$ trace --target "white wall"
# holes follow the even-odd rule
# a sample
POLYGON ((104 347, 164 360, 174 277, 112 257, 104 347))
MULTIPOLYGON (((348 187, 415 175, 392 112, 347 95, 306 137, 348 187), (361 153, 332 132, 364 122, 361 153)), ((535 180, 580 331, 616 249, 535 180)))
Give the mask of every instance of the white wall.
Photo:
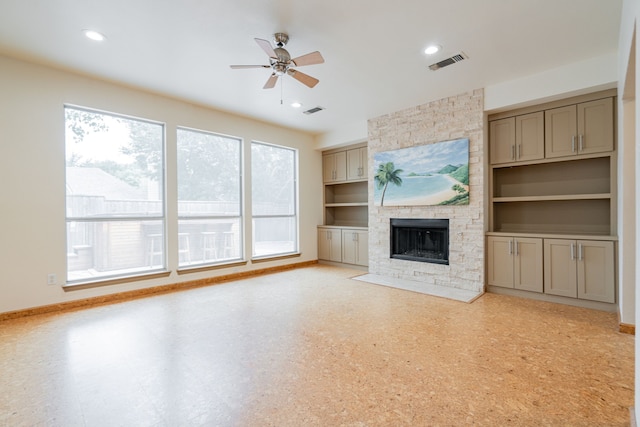
MULTIPOLYGON (((310 135, 117 85, 0 56, 0 207, 3 229, 0 241, 0 313, 112 293, 192 280, 236 272, 318 259, 316 226, 322 222, 321 171, 321 154, 314 149, 314 138, 310 135), (297 148, 300 162, 300 257, 207 272, 177 275, 177 244, 175 237, 177 226, 176 206, 168 204, 169 250, 169 268, 172 272, 170 277, 68 292, 59 287, 47 285, 47 274, 55 272, 61 284, 66 273, 65 234, 65 192, 64 115, 63 106, 67 103, 159 121, 166 123, 167 140, 168 200, 176 200, 175 171, 175 127, 179 125, 226 134, 243 138, 245 143, 245 181, 250 183, 250 157, 247 149, 252 139, 297 148)), ((251 220, 245 220, 246 250, 250 252, 251 220)), ((250 215, 250 193, 245 194, 246 215, 250 215)))
MULTIPOLYGON (((637 138, 640 130, 640 111, 635 106, 635 101, 638 97, 638 87, 636 83, 638 72, 640 68, 640 59, 637 53, 636 27, 640 13, 640 2, 636 0, 624 0, 622 11, 619 44, 618 71, 619 93, 624 94, 626 101, 620 105, 625 109, 625 103, 630 103, 633 99, 633 116, 629 113, 623 113, 623 120, 634 120, 634 142, 622 137, 625 143, 635 145, 635 189, 640 188, 640 174, 636 172, 640 169, 640 145, 637 138), (630 71, 634 75, 627 75, 630 71)), ((638 419, 640 404, 640 343, 636 338, 635 351, 635 407, 634 412, 636 421, 638 419)), ((640 265, 640 230, 637 213, 640 212, 640 199, 635 195, 635 199, 629 202, 635 204, 636 215, 633 219, 636 234, 635 243, 635 266, 640 265)), ((636 268, 635 275, 635 307, 640 307, 640 292, 637 292, 637 283, 640 283, 640 269, 636 268)), ((635 310, 635 324, 640 323, 640 312, 635 310)), ((624 123, 623 132, 630 124, 624 123)))
POLYGON ((592 58, 588 60, 567 65, 517 79, 485 87, 485 111, 492 113, 541 103, 617 87, 618 78, 617 69, 617 57, 615 52, 610 54, 592 58))

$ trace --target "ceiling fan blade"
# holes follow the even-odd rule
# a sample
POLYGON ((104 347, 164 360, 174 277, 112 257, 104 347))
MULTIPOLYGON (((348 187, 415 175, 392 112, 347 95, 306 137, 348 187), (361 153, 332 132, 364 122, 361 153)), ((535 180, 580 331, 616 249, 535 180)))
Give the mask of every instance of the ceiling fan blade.
POLYGON ((273 88, 276 84, 278 77, 274 72, 269 78, 265 84, 263 88, 264 89, 268 89, 273 88))
POLYGON ((297 66, 303 66, 324 63, 324 59, 318 50, 298 57, 291 60, 297 66))
POLYGON ((304 84, 312 89, 318 82, 319 84, 319 80, 315 78, 303 73, 296 70, 290 69, 287 72, 290 76, 304 84))
POLYGON ((265 51, 270 58, 277 59, 277 56, 274 50, 269 41, 263 39, 255 38, 256 43, 265 51))
POLYGON ((272 68, 268 65, 231 65, 229 66, 233 69, 241 69, 260 68, 272 68))

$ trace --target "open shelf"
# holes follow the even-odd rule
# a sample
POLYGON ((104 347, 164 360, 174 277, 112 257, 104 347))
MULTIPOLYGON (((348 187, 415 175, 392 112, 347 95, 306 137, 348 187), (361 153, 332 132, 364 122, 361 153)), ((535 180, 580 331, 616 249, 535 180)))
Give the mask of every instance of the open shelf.
POLYGON ((368 210, 366 205, 364 206, 353 206, 329 207, 325 207, 325 225, 360 227, 368 227, 368 210))
POLYGON ((608 199, 612 198, 610 193, 599 193, 597 194, 588 194, 566 195, 542 196, 532 196, 510 197, 494 197, 492 202, 499 203, 515 202, 536 201, 548 201, 571 200, 587 200, 608 199))
POLYGON ((560 196, 565 200, 569 197, 574 198, 580 195, 609 194, 611 190, 610 156, 596 158, 572 160, 501 168, 497 167, 493 168, 493 201, 500 201, 506 197, 560 196))
POLYGON ((366 206, 368 202, 368 185, 367 180, 347 183, 330 185, 325 185, 325 206, 350 205, 366 206))
POLYGON ((494 211, 493 232, 525 233, 563 234, 612 235, 610 199, 588 199, 586 200, 561 200, 523 201, 507 203, 495 203, 493 207, 494 211))
POLYGON ((325 207, 353 207, 362 206, 367 207, 368 205, 368 203, 329 203, 325 204, 325 207))

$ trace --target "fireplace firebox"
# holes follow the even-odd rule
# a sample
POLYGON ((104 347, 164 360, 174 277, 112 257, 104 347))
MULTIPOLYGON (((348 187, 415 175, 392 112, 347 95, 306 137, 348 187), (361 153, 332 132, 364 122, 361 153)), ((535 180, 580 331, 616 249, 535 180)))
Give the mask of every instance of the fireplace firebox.
POLYGON ((398 259, 449 265, 449 219, 406 219, 392 218, 390 221, 390 257, 398 259))

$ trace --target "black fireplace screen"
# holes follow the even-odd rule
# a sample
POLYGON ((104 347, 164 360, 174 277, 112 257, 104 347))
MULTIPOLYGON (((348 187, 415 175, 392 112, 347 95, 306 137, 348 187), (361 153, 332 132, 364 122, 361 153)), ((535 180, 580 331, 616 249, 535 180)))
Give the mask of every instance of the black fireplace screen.
POLYGON ((449 265, 449 219, 398 219, 392 218, 391 222, 390 253, 392 258, 424 262, 443 264, 449 265))

